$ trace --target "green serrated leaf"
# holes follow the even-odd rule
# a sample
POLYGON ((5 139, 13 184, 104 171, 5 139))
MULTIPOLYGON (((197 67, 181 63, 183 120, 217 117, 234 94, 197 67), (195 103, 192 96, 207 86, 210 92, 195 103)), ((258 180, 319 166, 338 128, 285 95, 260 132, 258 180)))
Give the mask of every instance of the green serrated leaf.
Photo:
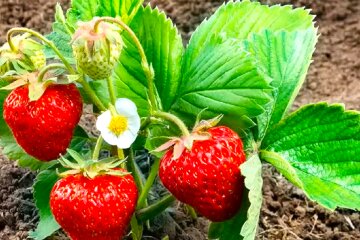
POLYGON ((261 147, 262 151, 261 158, 273 164, 277 169, 298 186, 301 187, 309 198, 332 210, 338 207, 354 209, 360 209, 360 113, 353 111, 346 111, 343 106, 338 104, 330 105, 326 103, 319 103, 305 106, 296 111, 273 127, 271 129, 265 137, 261 147))
POLYGON ((263 179, 262 178, 262 165, 258 155, 257 154, 252 156, 240 167, 242 175, 245 177, 245 185, 249 192, 248 197, 250 202, 250 206, 247 212, 247 218, 246 222, 242 226, 240 234, 244 237, 244 240, 251 240, 255 239, 256 232, 257 230, 262 202, 263 199, 262 194, 263 179))
POLYGON ((285 6, 276 5, 271 7, 266 5, 262 5, 258 2, 242 1, 231 2, 228 3, 221 6, 209 19, 204 21, 196 30, 192 36, 185 55, 183 68, 188 70, 192 62, 207 47, 210 42, 215 42, 220 43, 232 38, 240 40, 245 40, 254 33, 259 33, 267 29, 273 32, 281 30, 289 31, 300 30, 305 30, 313 26, 313 22, 314 16, 310 15, 308 10, 305 10, 301 8, 293 9, 291 5, 285 6))
POLYGON ((72 0, 71 3, 71 8, 72 14, 77 15, 77 19, 80 20, 85 21, 89 21, 94 17, 98 15, 96 14, 99 6, 99 2, 107 2, 104 0, 72 0))
POLYGON ((182 82, 180 86, 176 101, 172 107, 172 111, 179 115, 190 124, 194 122, 198 113, 206 108, 203 114, 202 118, 211 118, 224 113, 223 123, 233 127, 237 130, 242 130, 254 126, 254 122, 250 119, 259 115, 264 112, 264 107, 270 100, 269 96, 271 89, 269 85, 269 79, 261 72, 257 70, 256 60, 241 47, 240 42, 231 40, 220 44, 211 44, 205 48, 192 62, 186 70, 182 78, 182 82))
POLYGON ((52 188, 59 178, 55 170, 46 170, 39 173, 36 179, 34 186, 33 185, 35 203, 39 211, 40 221, 35 231, 29 232, 29 237, 36 240, 42 240, 50 236, 56 231, 61 228, 60 227, 54 218, 51 211, 49 201, 52 188))
POLYGON ((257 154, 250 157, 245 163, 241 165, 241 172, 245 179, 245 183, 246 189, 244 189, 241 208, 238 214, 233 218, 227 221, 219 223, 211 223, 208 232, 209 239, 228 240, 251 240, 255 239, 262 202, 262 186, 263 182, 261 173, 262 171, 262 165, 258 155, 257 154))
MULTIPOLYGON (((252 74, 251 69, 245 69, 246 65, 241 69, 242 57, 250 59, 252 55, 254 67, 259 75, 263 75, 262 60, 247 47, 241 56, 238 49, 247 41, 248 45, 256 41, 251 41, 253 34, 267 31, 269 32, 303 30, 313 27, 313 18, 306 9, 294 9, 290 6, 276 6, 270 7, 256 2, 244 1, 237 1, 228 3, 220 7, 212 17, 202 23, 194 33, 185 52, 182 70, 185 73, 182 78, 179 90, 178 100, 174 107, 183 111, 183 118, 189 118, 195 113, 208 106, 212 106, 216 109, 210 109, 212 114, 225 113, 224 122, 241 130, 254 126, 252 119, 262 114, 272 106, 267 95, 270 87, 265 82, 266 77, 262 76, 257 79, 245 76, 252 74), (197 89, 199 85, 203 85, 212 79, 221 77, 229 82, 214 81, 206 89, 216 86, 218 91, 202 91, 197 95, 192 94, 192 88, 197 89), (235 46, 224 48, 218 47, 224 45, 228 42, 233 42, 235 46), (242 75, 236 76, 235 69, 242 70, 242 75), (245 55, 245 51, 252 52, 251 56, 245 55), (251 89, 251 84, 256 85, 255 90, 251 89), (256 90, 261 94, 252 95, 256 90), (193 77, 189 76, 188 72, 194 73, 193 77), (245 90, 249 86, 249 91, 245 90), (202 77, 200 81, 198 76, 202 77)), ((273 76, 265 71, 268 78, 273 76)))
MULTIPOLYGON (((66 60, 73 64, 75 63, 70 42, 72 38, 72 34, 74 30, 76 22, 72 22, 67 20, 64 15, 63 11, 59 3, 56 6, 55 21, 52 25, 53 32, 45 36, 56 45, 55 46, 59 49, 60 53, 64 56, 66 60)), ((50 47, 46 46, 45 53, 47 58, 59 58, 55 53, 50 47)))
POLYGON ((68 23, 65 16, 61 6, 58 2, 56 6, 55 17, 55 21, 53 24, 53 30, 58 30, 65 31, 70 35, 72 35, 72 29, 68 27, 68 23))
MULTIPOLYGON (((153 9, 149 6, 145 7, 141 7, 131 23, 130 26, 139 39, 145 51, 148 61, 153 65, 155 72, 155 84, 160 97, 163 101, 162 104, 165 110, 168 109, 176 94, 177 86, 179 81, 181 58, 183 51, 183 47, 181 38, 173 24, 166 16, 157 9, 153 9)), ((149 113, 147 95, 147 81, 141 66, 140 56, 137 49, 126 32, 123 37, 126 47, 121 54, 120 63, 116 69, 112 77, 118 97, 125 97, 130 99, 136 103, 140 116, 148 116, 149 113)), ((92 87, 97 93, 100 98, 105 102, 109 100, 106 83, 98 81, 92 83, 92 87)))
POLYGON ((105 16, 116 17, 120 16, 125 23, 127 23, 131 21, 132 17, 134 17, 140 7, 143 3, 145 1, 141 0, 115 0, 117 1, 111 0, 102 0, 100 1, 99 2, 99 7, 97 11, 97 15, 100 16, 105 16))
POLYGON ((280 31, 275 33, 268 30, 258 34, 253 34, 245 43, 247 50, 253 54, 258 61, 258 65, 267 75, 273 79, 271 86, 275 87, 272 95, 273 103, 268 105, 264 114, 258 117, 258 129, 259 127, 258 139, 262 139, 264 136, 268 127, 278 123, 291 106, 305 79, 308 68, 311 62, 311 58, 314 51, 317 38, 317 33, 316 28, 312 27, 307 30, 290 32, 280 31))

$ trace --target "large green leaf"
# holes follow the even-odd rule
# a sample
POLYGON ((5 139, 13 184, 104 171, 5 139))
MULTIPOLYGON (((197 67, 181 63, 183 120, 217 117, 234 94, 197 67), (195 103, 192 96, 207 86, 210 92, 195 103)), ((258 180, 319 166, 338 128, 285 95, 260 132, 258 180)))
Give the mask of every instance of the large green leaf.
POLYGON ((292 9, 292 6, 281 6, 277 5, 270 7, 266 5, 262 5, 258 2, 242 1, 244 2, 236 1, 222 5, 209 19, 204 21, 197 29, 192 36, 187 49, 184 61, 184 69, 189 69, 191 64, 203 51, 209 44, 209 43, 214 41, 221 42, 228 40, 226 39, 235 38, 241 40, 245 40, 254 33, 259 33, 266 29, 270 30, 272 32, 282 30, 291 31, 305 29, 313 26, 313 16, 309 15, 309 11, 300 8, 296 9, 292 9))
POLYGON ((70 11, 71 11, 75 14, 76 14, 78 19, 84 21, 88 21, 92 19, 93 17, 97 16, 98 6, 99 8, 99 2, 104 2, 104 0, 72 0, 71 3, 71 7, 70 11))
POLYGON ((97 11, 97 15, 100 16, 105 16, 116 17, 121 16, 122 20, 126 22, 126 23, 130 21, 131 19, 136 13, 143 2, 143 0, 100 0, 99 3, 99 7, 97 11))
POLYGON ((235 128, 242 129, 255 125, 251 119, 264 112, 264 105, 270 101, 269 94, 271 89, 269 85, 269 80, 258 68, 255 59, 244 50, 239 41, 229 41, 219 44, 210 44, 194 59, 189 67, 185 72, 182 78, 182 84, 180 85, 176 101, 172 107, 172 111, 182 116, 183 119, 187 120, 188 124, 193 123, 198 113, 203 109, 207 108, 202 117, 207 118, 214 117, 215 115, 224 114, 223 122, 235 128))
POLYGON ((218 223, 211 223, 209 230, 209 239, 230 240, 251 240, 255 239, 262 202, 262 188, 263 182, 261 173, 262 171, 262 165, 258 155, 257 154, 251 156, 245 163, 241 165, 241 172, 245 179, 245 185, 247 189, 244 192, 241 209, 237 215, 234 218, 224 222, 218 223))
POLYGON ((323 103, 308 105, 291 114, 290 116, 281 121, 270 130, 264 139, 261 148, 261 158, 271 163, 291 181, 295 184, 303 189, 310 199, 317 201, 324 206, 330 209, 341 207, 353 209, 360 209, 360 113, 353 111, 345 111, 343 106, 338 104, 330 105, 323 103))
MULTIPOLYGON (((146 53, 147 59, 153 65, 155 73, 155 84, 159 95, 162 100, 162 105, 166 111, 175 95, 179 80, 181 60, 183 51, 183 47, 181 38, 173 24, 166 16, 157 9, 153 9, 149 6, 145 7, 141 7, 131 23, 130 26, 139 39, 146 53)), ((112 77, 118 97, 126 97, 134 101, 138 107, 141 116, 147 116, 148 112, 147 87, 147 82, 143 71, 141 67, 140 58, 137 48, 127 33, 124 33, 124 41, 126 46, 121 55, 120 63, 116 69, 112 77)), ((98 81, 92 84, 92 86, 104 102, 108 99, 106 84, 98 81)))
MULTIPOLYGON (((262 114, 272 106, 267 95, 269 91, 268 78, 276 77, 269 73, 264 66, 266 60, 272 57, 271 52, 267 51, 258 55, 256 51, 261 39, 256 39, 254 34, 266 32, 278 36, 274 32, 283 31, 305 30, 313 27, 313 18, 306 9, 294 9, 290 6, 276 6, 270 7, 256 2, 244 1, 236 1, 225 4, 218 9, 215 14, 201 24, 194 33, 185 52, 182 68, 183 74, 179 88, 179 93, 172 109, 187 120, 193 120, 195 115, 204 108, 208 108, 208 114, 212 116, 221 113, 225 114, 224 123, 243 130, 255 125, 252 119, 262 114), (245 50, 239 46, 243 46, 245 41, 245 50), (229 42, 234 43, 229 46, 229 42)), ((291 45, 286 51, 287 56, 294 52, 289 52, 293 46, 291 45)), ((277 65, 273 67, 286 68, 277 65)), ((279 85, 274 82, 274 86, 279 85)), ((289 44, 298 44, 293 42, 289 44)))
POLYGON ((271 83, 275 90, 273 93, 273 103, 266 108, 266 112, 258 118, 259 138, 264 137, 267 127, 277 123, 281 120, 283 116, 291 106, 306 76, 307 71, 310 64, 312 55, 314 51, 317 37, 315 28, 311 27, 309 30, 289 32, 281 31, 274 33, 268 30, 258 34, 253 34, 245 43, 246 47, 255 57, 258 61, 259 65, 267 75, 273 79, 271 83))
POLYGON ((29 233, 29 237, 38 240, 42 240, 50 236, 61 227, 59 225, 55 220, 50 208, 49 200, 51 191, 54 185, 58 180, 59 178, 55 170, 46 170, 39 173, 36 179, 35 183, 33 187, 35 203, 39 211, 40 221, 35 231, 29 233))

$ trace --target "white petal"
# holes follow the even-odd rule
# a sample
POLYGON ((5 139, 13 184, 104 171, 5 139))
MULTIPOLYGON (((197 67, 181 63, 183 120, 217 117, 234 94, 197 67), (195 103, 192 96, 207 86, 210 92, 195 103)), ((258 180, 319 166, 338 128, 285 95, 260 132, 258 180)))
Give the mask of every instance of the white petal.
POLYGON ((132 117, 128 117, 128 128, 134 135, 138 135, 137 134, 140 128, 141 121, 139 116, 130 116, 132 117))
POLYGON ((135 135, 128 130, 127 129, 124 133, 119 136, 118 135, 117 144, 118 148, 125 149, 130 148, 131 145, 135 140, 137 136, 138 135, 135 135))
POLYGON ((104 141, 108 143, 109 145, 113 145, 114 146, 118 144, 118 137, 109 130, 107 132, 106 130, 101 132, 101 136, 103 137, 104 141))
POLYGON ((102 113, 102 114, 98 116, 96 123, 96 128, 100 131, 102 132, 107 130, 112 118, 111 112, 109 110, 102 113))
POLYGON ((130 99, 124 98, 120 98, 116 100, 115 107, 118 114, 126 117, 138 115, 137 110, 137 108, 134 102, 133 103, 130 99))

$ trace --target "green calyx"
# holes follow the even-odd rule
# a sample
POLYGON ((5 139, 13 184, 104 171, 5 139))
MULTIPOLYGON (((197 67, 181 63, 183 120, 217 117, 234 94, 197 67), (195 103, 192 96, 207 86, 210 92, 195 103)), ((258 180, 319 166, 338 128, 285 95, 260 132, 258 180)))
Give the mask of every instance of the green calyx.
POLYGON ((12 42, 15 48, 16 49, 11 49, 9 43, 5 43, 0 49, 0 77, 9 71, 15 71, 20 73, 31 72, 35 71, 41 68, 46 65, 46 58, 45 54, 43 50, 45 48, 41 44, 30 38, 30 34, 22 34, 24 35, 19 35, 12 38, 12 42))
POLYGON ((118 158, 112 157, 99 160, 95 160, 91 159, 86 161, 85 158, 75 151, 70 149, 67 149, 68 154, 75 160, 75 163, 70 161, 62 156, 59 160, 62 166, 70 170, 58 174, 62 177, 66 177, 70 175, 74 175, 81 174, 86 177, 92 179, 96 177, 96 176, 105 175, 120 176, 118 177, 124 176, 130 174, 130 173, 124 171, 117 168, 126 160, 119 160, 118 158))
POLYGON ((121 35, 120 36, 121 29, 113 24, 101 22, 95 31, 95 24, 98 18, 95 18, 88 22, 81 22, 73 37, 72 44, 73 52, 77 62, 77 68, 94 80, 106 79, 111 76, 113 70, 119 59, 124 44, 121 35))
POLYGON ((39 71, 20 73, 13 70, 7 72, 0 77, 0 80, 4 80, 10 82, 9 84, 1 88, 0 90, 12 90, 17 88, 21 86, 27 85, 29 90, 28 96, 31 101, 35 101, 39 100, 46 90, 49 85, 56 84, 69 84, 75 81, 75 76, 71 75, 64 78, 63 76, 58 77, 58 73, 49 70, 57 70, 67 68, 63 65, 54 63, 43 67, 39 71))

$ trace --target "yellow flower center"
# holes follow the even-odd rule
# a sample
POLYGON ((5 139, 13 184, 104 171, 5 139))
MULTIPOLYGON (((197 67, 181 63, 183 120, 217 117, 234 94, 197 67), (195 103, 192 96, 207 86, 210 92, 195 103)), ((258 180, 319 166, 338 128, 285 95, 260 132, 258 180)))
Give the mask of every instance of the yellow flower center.
POLYGON ((128 121, 126 117, 118 115, 113 117, 112 118, 108 127, 110 131, 116 135, 117 136, 121 135, 127 129, 128 125, 128 121))

